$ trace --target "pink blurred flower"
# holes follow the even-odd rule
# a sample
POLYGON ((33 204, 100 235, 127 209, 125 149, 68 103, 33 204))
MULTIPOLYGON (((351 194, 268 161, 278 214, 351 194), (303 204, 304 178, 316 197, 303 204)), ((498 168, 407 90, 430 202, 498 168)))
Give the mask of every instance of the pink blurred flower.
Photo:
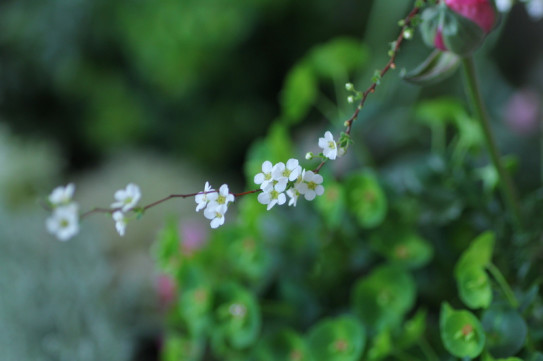
POLYGON ((207 238, 208 233, 208 229, 198 222, 194 221, 189 221, 181 223, 180 229, 181 247, 184 254, 190 254, 196 251, 204 246, 207 238))
POLYGON ((541 121, 541 113, 540 100, 541 96, 535 91, 528 89, 524 89, 518 91, 511 96, 508 101, 505 108, 505 121, 511 129, 521 134, 531 134, 538 131, 538 121, 541 121))
POLYGON ((162 309, 167 309, 174 301, 176 297, 176 287, 175 280, 171 276, 164 274, 159 274, 156 279, 155 284, 157 292, 159 299, 159 303, 162 309))

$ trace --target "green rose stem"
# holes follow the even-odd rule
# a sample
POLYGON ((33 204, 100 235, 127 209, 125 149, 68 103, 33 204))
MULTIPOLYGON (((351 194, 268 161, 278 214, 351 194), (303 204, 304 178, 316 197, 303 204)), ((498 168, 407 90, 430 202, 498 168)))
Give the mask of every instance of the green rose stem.
POLYGON ((516 309, 519 305, 517 300, 512 290, 504 277, 500 271, 493 263, 489 263, 486 267, 492 275, 502 290, 505 296, 512 307, 516 309))
POLYGON ((481 96, 480 89, 476 76, 476 72, 472 56, 469 56, 462 59, 468 93, 473 107, 483 130, 487 148, 490 154, 494 166, 498 174, 500 187, 505 203, 511 214, 514 224, 518 229, 522 229, 522 225, 519 205, 516 192, 512 181, 509 174, 503 165, 494 138, 490 125, 489 119, 481 96))

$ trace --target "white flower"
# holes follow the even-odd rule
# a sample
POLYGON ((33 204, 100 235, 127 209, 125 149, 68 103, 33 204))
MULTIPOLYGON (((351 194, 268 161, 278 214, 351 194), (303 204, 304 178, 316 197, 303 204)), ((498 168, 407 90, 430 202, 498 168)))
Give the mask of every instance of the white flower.
POLYGON ((291 206, 296 206, 297 202, 298 199, 301 193, 300 193, 296 187, 292 187, 294 188, 289 188, 286 192, 287 194, 290 198, 288 205, 291 206))
POLYGON ((115 211, 112 215, 114 222, 115 220, 115 225, 116 229, 120 236, 124 236, 126 228, 127 222, 127 220, 124 213, 120 211, 115 211))
POLYGON ((274 179, 264 190, 263 188, 264 192, 269 192, 272 190, 274 190, 278 192, 284 192, 287 186, 288 180, 288 179, 284 177, 280 177, 282 178, 274 179))
POLYGON ((113 208, 121 208, 122 212, 126 212, 133 208, 137 203, 141 197, 141 193, 139 187, 133 183, 129 183, 126 187, 127 188, 116 191, 114 195, 116 202, 112 203, 111 206, 113 208))
POLYGON ((74 193, 75 187, 72 182, 64 187, 62 186, 56 187, 53 191, 49 196, 50 203, 54 206, 66 205, 70 203, 72 199, 74 193))
POLYGON ((283 205, 286 201, 286 197, 284 193, 278 191, 274 188, 272 188, 268 191, 265 191, 259 194, 257 198, 260 203, 263 204, 267 205, 267 210, 269 210, 276 204, 283 205))
POLYGON ((199 193, 195 196, 195 200, 197 204, 196 210, 197 212, 207 206, 208 202, 213 201, 215 201, 218 197, 218 193, 213 191, 215 190, 211 188, 210 183, 206 181, 204 191, 199 193))
POLYGON ((206 218, 211 220, 210 224, 211 228, 217 228, 223 224, 224 224, 224 216, 227 210, 227 206, 224 204, 219 204, 221 205, 212 206, 208 206, 204 211, 204 215, 206 218))
POLYGON ((320 184, 324 181, 322 176, 311 171, 306 171, 303 176, 302 182, 297 188, 301 194, 303 194, 306 200, 310 201, 314 199, 317 195, 321 196, 324 192, 324 187, 320 184))
POLYGON ((337 146, 330 131, 326 131, 324 137, 319 138, 318 144, 321 149, 322 147, 324 156, 332 160, 336 159, 337 153, 337 146))
POLYGON ((497 9, 501 12, 505 12, 509 11, 513 3, 513 1, 511 0, 496 0, 495 2, 497 9))
POLYGON ((79 232, 79 225, 78 206, 74 203, 73 203, 55 208, 52 215, 46 221, 46 227, 48 232, 56 236, 59 240, 64 241, 68 240, 79 232))
POLYGON ((208 206, 207 208, 211 208, 212 209, 218 206, 223 205, 227 207, 228 203, 234 201, 234 195, 229 193, 229 189, 227 184, 223 184, 220 188, 218 193, 214 193, 218 196, 214 199, 209 201, 208 206))
POLYGON ((273 167, 272 174, 274 180, 280 180, 283 178, 288 181, 292 181, 296 180, 301 172, 301 167, 297 159, 289 159, 286 164, 282 163, 283 162, 278 163, 273 167))
POLYGON ((272 182, 273 181, 272 172, 273 164, 269 161, 265 161, 262 165, 262 173, 258 173, 254 178, 254 183, 256 184, 260 184, 262 190, 268 187, 272 182))
POLYGON ((543 18, 543 0, 530 0, 526 5, 526 9, 528 13, 534 20, 538 20, 542 18, 543 18))

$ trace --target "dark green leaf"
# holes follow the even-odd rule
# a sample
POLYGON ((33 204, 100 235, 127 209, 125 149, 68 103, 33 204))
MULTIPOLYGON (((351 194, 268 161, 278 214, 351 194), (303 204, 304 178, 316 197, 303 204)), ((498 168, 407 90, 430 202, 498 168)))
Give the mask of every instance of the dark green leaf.
POLYGON ((368 276, 357 281, 353 288, 352 295, 352 306, 355 311, 361 318, 365 324, 375 329, 380 330, 386 327, 395 327, 399 325, 404 315, 413 305, 415 298, 415 283, 412 276, 400 267, 390 266, 388 265, 379 267, 368 276))
POLYGON ((495 357, 503 358, 513 356, 524 346, 528 329, 526 323, 519 313, 515 310, 504 306, 494 306, 484 312, 482 316, 482 323, 487 335, 487 346, 491 354, 495 357))

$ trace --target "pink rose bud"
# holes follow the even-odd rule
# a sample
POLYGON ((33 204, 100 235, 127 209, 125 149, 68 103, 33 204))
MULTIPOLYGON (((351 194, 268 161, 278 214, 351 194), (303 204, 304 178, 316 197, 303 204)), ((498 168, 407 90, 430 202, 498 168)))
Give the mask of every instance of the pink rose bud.
POLYGON ((487 34, 490 33, 497 23, 497 13, 492 0, 445 0, 438 5, 426 9, 422 15, 423 22, 421 26, 425 42, 429 45, 444 51, 450 51, 462 56, 466 56, 470 54, 481 46, 487 34))

